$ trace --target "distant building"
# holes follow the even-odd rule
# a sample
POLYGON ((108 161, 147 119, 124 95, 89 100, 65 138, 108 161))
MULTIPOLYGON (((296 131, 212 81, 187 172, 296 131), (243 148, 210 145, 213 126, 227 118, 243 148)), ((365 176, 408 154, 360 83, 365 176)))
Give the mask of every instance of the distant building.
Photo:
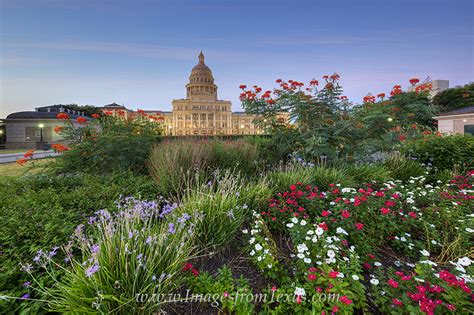
POLYGON ((438 121, 438 131, 445 133, 449 133, 468 134, 474 135, 474 105, 440 114, 433 118, 438 121))
MULTIPOLYGON (((186 85, 186 98, 182 99, 176 99, 172 101, 172 111, 148 110, 144 113, 162 116, 165 129, 165 134, 181 136, 202 135, 252 135, 261 134, 264 132, 254 124, 255 115, 250 115, 243 112, 231 112, 231 102, 226 100, 219 100, 217 94, 218 86, 215 84, 211 69, 205 64, 205 58, 202 52, 198 55, 198 64, 194 66, 189 77, 189 81, 186 85)), ((120 115, 130 117, 137 114, 137 113, 118 104, 112 103, 101 108, 102 111, 110 115, 120 115)), ((288 113, 281 113, 279 119, 284 121, 288 121, 288 113)))
POLYGON ((449 87, 449 80, 433 80, 429 77, 422 82, 414 86, 412 86, 408 87, 408 92, 412 92, 413 91, 420 85, 428 83, 431 83, 432 88, 431 86, 430 96, 431 98, 442 91, 447 90, 449 87))
POLYGON ((81 112, 69 109, 66 105, 53 105, 36 108, 35 111, 26 111, 13 113, 7 116, 5 120, 6 149, 41 149, 50 147, 51 144, 63 141, 62 136, 54 132, 54 127, 64 125, 65 121, 57 118, 57 114, 64 112, 68 114, 73 122, 79 116, 89 119, 81 112))

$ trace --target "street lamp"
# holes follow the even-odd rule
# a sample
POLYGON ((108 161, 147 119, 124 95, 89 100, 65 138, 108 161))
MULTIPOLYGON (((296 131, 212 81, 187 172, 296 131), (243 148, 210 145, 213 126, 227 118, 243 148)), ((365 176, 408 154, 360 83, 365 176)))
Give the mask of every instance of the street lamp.
POLYGON ((40 142, 43 142, 43 131, 44 125, 45 124, 41 123, 37 126, 40 128, 40 142))

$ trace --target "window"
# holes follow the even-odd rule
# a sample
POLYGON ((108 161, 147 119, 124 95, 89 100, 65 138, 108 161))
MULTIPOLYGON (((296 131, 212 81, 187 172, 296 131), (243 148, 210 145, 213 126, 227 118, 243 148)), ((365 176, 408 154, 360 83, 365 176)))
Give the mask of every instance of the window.
POLYGON ((474 125, 464 125, 464 134, 469 134, 474 135, 474 125))

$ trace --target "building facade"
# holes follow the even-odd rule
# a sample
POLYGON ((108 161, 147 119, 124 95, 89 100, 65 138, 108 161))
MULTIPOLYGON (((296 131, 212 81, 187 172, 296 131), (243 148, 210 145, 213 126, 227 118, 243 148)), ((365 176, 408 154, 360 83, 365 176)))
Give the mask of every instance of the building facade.
POLYGON ((457 109, 449 112, 440 114, 433 118, 438 121, 438 131, 451 134, 455 133, 462 134, 469 134, 474 135, 474 106, 470 106, 463 108, 457 109))
POLYGON ((88 120, 91 119, 81 112, 70 109, 66 106, 60 105, 54 105, 36 108, 35 111, 30 111, 18 112, 8 115, 4 121, 5 125, 4 133, 6 137, 6 149, 38 149, 49 148, 54 143, 59 143, 64 140, 62 136, 54 131, 55 126, 65 126, 65 121, 57 118, 58 113, 67 113, 71 118, 71 123, 76 126, 80 125, 74 121, 79 117, 83 117, 88 120))
MULTIPOLYGON (((193 67, 188 82, 185 87, 186 91, 186 97, 181 99, 176 99, 172 101, 172 111, 146 110, 145 114, 162 116, 165 130, 165 134, 177 136, 210 135, 252 135, 263 134, 263 130, 257 127, 254 123, 255 115, 250 115, 243 112, 231 112, 232 102, 218 99, 218 86, 215 84, 211 69, 205 63, 205 55, 201 52, 198 57, 198 64, 193 67)), ((128 109, 122 105, 112 103, 101 108, 103 112, 112 115, 118 115, 132 117, 138 113, 128 109)), ((288 120, 288 115, 282 112, 281 119, 288 120)))

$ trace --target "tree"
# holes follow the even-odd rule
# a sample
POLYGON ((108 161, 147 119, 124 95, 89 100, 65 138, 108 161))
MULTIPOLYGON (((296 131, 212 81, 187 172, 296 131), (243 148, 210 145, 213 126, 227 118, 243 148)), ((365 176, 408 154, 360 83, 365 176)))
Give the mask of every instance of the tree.
POLYGON ((474 81, 461 87, 450 88, 439 93, 433 98, 433 103, 438 106, 441 110, 441 112, 446 112, 460 108, 470 106, 474 106, 474 81))

